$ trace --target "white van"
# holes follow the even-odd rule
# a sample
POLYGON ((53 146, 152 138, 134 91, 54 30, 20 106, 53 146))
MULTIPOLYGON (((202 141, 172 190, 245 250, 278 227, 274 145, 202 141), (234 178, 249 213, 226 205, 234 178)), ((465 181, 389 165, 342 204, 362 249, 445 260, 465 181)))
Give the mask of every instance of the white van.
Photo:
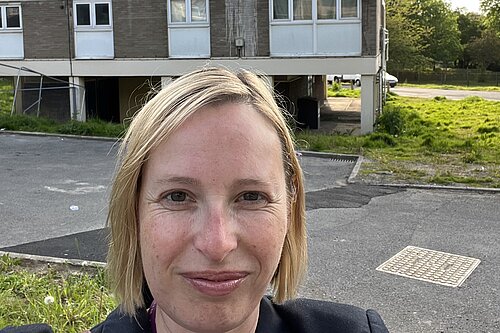
POLYGON ((338 83, 343 82, 349 82, 357 86, 361 86, 361 75, 359 74, 329 74, 331 75, 327 75, 327 81, 330 85, 334 82, 338 83))

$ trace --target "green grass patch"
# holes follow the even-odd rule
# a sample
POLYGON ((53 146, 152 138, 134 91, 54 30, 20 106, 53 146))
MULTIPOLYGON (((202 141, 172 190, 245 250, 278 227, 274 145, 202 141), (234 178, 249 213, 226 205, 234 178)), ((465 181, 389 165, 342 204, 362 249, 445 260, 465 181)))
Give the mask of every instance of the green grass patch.
POLYGON ((363 164, 360 175, 369 178, 378 175, 391 175, 392 179, 426 183, 453 184, 457 183, 475 186, 500 187, 500 106, 500 102, 489 101, 476 97, 471 97, 461 100, 405 98, 393 96, 378 119, 375 132, 364 136, 351 136, 335 134, 321 134, 310 131, 298 132, 297 137, 300 148, 321 151, 361 154, 373 162, 363 164))
POLYGON ((34 266, 3 255, 0 259, 0 318, 0 328, 10 325, 15 326, 33 323, 46 323, 53 327, 55 332, 81 333, 103 320, 110 311, 116 307, 116 302, 106 286, 106 277, 103 269, 92 269, 88 268, 84 271, 78 271, 67 266, 58 265, 48 266, 34 266))
POLYGON ((343 87, 340 83, 333 83, 328 89, 328 97, 342 97, 359 98, 360 96, 361 91, 360 89, 356 89, 344 88, 343 87))
POLYGON ((10 114, 12 106, 13 98, 13 81, 7 78, 0 78, 0 114, 4 113, 8 113, 10 114))
POLYGON ((97 119, 91 119, 85 122, 73 121, 63 123, 59 123, 53 120, 42 117, 15 114, 11 116, 10 114, 0 113, 0 129, 16 131, 41 132, 48 133, 54 133, 89 136, 114 137, 119 137, 125 132, 125 125, 107 122, 97 119))

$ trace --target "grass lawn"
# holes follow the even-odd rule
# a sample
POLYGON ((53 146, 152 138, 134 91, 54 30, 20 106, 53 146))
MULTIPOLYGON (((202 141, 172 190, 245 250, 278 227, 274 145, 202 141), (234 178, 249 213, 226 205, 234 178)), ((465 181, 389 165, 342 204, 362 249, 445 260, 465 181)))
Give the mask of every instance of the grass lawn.
POLYGON ((500 102, 487 101, 477 97, 471 97, 458 101, 453 101, 440 98, 427 99, 392 97, 378 121, 376 132, 366 136, 331 135, 314 133, 310 131, 297 133, 298 143, 306 150, 361 154, 368 160, 363 163, 358 178, 367 182, 380 183, 414 183, 465 184, 469 186, 490 187, 500 188, 500 111, 500 102))
POLYGON ((361 90, 359 89, 352 89, 346 86, 339 83, 332 83, 334 84, 328 86, 328 92, 327 90, 328 97, 344 97, 359 98, 360 96, 361 90))
POLYGON ((61 265, 34 264, 28 261, 23 263, 19 260, 1 256, 0 261, 0 329, 8 325, 15 326, 32 323, 46 323, 52 326, 55 332, 66 333, 80 333, 90 328, 103 320, 110 311, 115 308, 116 303, 106 285, 105 275, 103 269, 84 269, 61 265))

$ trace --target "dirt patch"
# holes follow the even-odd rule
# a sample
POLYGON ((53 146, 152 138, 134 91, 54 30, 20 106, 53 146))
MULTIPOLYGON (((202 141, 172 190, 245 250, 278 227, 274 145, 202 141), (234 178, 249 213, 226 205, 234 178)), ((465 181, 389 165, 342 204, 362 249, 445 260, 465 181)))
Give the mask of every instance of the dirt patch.
POLYGON ((443 163, 427 164, 408 161, 400 161, 392 160, 388 163, 383 163, 373 160, 365 159, 355 180, 368 184, 374 184, 378 185, 387 184, 410 184, 427 185, 431 184, 436 185, 481 187, 494 188, 500 188, 500 165, 494 165, 463 164, 459 165, 451 163, 443 163))

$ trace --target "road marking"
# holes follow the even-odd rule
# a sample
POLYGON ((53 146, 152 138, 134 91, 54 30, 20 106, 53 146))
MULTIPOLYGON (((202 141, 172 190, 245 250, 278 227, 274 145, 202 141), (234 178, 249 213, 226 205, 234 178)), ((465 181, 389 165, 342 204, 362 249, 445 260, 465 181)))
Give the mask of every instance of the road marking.
POLYGON ((98 186, 85 186, 77 187, 74 189, 64 189, 56 187, 50 186, 44 186, 45 189, 49 191, 54 192, 69 194, 78 195, 82 194, 95 193, 103 192, 106 190, 106 186, 100 185, 96 185, 98 186))

